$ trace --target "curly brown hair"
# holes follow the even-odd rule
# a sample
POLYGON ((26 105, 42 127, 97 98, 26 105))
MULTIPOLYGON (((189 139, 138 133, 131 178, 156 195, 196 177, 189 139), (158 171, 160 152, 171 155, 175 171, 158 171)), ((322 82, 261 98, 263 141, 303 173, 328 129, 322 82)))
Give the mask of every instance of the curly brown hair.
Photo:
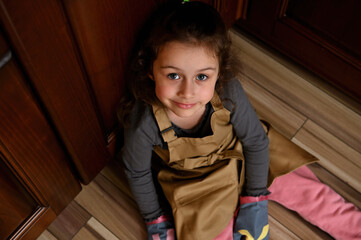
POLYGON ((118 115, 120 122, 124 124, 126 117, 135 101, 140 100, 149 104, 153 104, 158 102, 155 92, 155 83, 148 77, 152 72, 153 63, 156 59, 161 47, 169 42, 176 41, 184 43, 205 46, 215 53, 219 61, 219 77, 216 86, 216 91, 220 92, 225 83, 239 74, 239 65, 238 58, 231 52, 231 41, 226 27, 219 13, 213 8, 205 3, 192 1, 184 3, 169 3, 160 7, 152 16, 145 26, 143 31, 139 37, 141 40, 131 62, 127 76, 127 89, 121 103, 118 115))

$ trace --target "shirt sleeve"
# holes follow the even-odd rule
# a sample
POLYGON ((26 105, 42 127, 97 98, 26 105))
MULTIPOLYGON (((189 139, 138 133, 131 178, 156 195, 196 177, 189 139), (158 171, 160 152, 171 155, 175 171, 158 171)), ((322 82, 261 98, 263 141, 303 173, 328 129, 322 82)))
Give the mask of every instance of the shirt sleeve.
POLYGON ((243 194, 252 196, 256 196, 268 194, 267 185, 269 165, 269 151, 268 147, 269 141, 267 136, 260 122, 256 113, 250 103, 239 81, 236 79, 229 82, 222 93, 224 99, 229 100, 224 106, 231 111, 231 122, 234 128, 236 134, 242 143, 245 160, 245 166, 246 180, 243 194))
POLYGON ((143 217, 147 221, 159 217, 162 213, 152 176, 151 163, 153 147, 157 141, 156 137, 157 135, 157 127, 152 116, 150 106, 147 107, 143 104, 137 103, 130 116, 129 126, 124 129, 124 145, 121 152, 121 157, 125 167, 125 171, 130 187, 143 217))

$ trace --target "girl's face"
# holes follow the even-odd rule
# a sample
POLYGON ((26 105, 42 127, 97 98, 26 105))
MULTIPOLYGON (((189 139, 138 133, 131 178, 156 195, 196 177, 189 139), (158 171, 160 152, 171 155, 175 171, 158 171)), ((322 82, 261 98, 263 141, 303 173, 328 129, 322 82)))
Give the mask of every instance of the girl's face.
POLYGON ((199 45, 195 45, 172 41, 164 45, 160 50, 156 59, 153 64, 153 73, 150 77, 155 81, 155 91, 158 98, 167 109, 167 113, 171 120, 189 120, 202 116, 205 110, 205 105, 212 99, 215 89, 215 85, 218 78, 219 70, 219 65, 218 58, 206 47, 199 45))

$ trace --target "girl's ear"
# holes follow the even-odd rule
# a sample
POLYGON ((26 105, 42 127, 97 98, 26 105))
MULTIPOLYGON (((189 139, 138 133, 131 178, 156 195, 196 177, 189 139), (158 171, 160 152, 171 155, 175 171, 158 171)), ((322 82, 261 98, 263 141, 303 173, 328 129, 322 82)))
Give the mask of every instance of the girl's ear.
POLYGON ((150 79, 154 81, 154 79, 153 75, 149 73, 148 76, 150 79))

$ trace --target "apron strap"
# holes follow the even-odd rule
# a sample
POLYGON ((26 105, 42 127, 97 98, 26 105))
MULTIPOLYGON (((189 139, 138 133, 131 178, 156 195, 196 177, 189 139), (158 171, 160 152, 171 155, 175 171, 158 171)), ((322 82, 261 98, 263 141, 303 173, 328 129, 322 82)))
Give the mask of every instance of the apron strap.
POLYGON ((170 142, 176 139, 177 139, 176 133, 174 131, 171 123, 169 119, 167 113, 166 115, 165 109, 163 106, 154 104, 155 105, 152 105, 154 115, 157 121, 162 136, 164 141, 166 142, 170 142))
POLYGON ((223 108, 224 108, 221 100, 218 95, 216 91, 215 91, 213 96, 210 102, 211 102, 212 106, 214 110, 215 111, 219 110, 223 108))

